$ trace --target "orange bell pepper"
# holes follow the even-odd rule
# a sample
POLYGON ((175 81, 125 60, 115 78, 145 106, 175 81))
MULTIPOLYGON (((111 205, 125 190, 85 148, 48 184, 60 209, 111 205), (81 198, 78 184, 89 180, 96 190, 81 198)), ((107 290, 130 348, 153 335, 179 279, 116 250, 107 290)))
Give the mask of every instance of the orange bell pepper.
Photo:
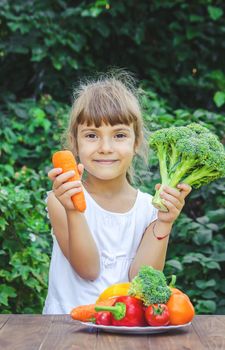
POLYGON ((169 300, 166 305, 167 305, 169 311, 170 317, 170 324, 173 325, 181 325, 190 322, 193 318, 195 314, 195 311, 193 306, 188 296, 183 293, 178 294, 177 292, 177 294, 173 294, 171 295, 169 300))
POLYGON ((169 286, 172 292, 171 296, 166 304, 168 308, 170 316, 170 324, 173 325, 181 325, 190 322, 193 318, 195 314, 195 311, 193 306, 188 296, 180 290, 174 287, 176 279, 176 276, 172 276, 172 280, 169 286))

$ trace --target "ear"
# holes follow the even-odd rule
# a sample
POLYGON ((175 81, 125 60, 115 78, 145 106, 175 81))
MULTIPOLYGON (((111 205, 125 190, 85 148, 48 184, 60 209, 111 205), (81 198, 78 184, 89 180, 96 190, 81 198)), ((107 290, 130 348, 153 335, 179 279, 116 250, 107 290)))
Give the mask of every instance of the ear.
POLYGON ((77 159, 78 158, 79 160, 79 154, 78 150, 77 145, 74 145, 74 153, 77 159))
POLYGON ((138 146, 136 145, 134 145, 134 155, 137 155, 138 151, 138 146))
POLYGON ((72 148, 72 150, 76 158, 80 157, 79 156, 79 154, 77 142, 73 137, 74 136, 70 136, 70 144, 72 148))

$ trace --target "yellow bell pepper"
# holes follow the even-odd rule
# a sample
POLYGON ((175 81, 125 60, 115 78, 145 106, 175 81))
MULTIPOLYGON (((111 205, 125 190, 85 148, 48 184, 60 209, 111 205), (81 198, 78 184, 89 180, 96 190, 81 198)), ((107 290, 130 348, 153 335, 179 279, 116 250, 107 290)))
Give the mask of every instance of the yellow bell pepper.
POLYGON ((113 297, 122 296, 126 296, 128 295, 128 291, 130 287, 130 282, 124 282, 122 283, 114 284, 108 287, 101 293, 96 302, 102 301, 113 297))

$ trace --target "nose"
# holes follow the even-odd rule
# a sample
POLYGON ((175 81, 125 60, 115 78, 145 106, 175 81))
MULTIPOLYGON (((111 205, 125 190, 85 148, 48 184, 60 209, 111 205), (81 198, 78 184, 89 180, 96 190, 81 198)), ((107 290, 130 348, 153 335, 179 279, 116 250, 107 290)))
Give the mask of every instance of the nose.
POLYGON ((112 140, 110 138, 106 137, 104 138, 102 138, 100 142, 99 149, 99 153, 109 153, 113 152, 112 140))

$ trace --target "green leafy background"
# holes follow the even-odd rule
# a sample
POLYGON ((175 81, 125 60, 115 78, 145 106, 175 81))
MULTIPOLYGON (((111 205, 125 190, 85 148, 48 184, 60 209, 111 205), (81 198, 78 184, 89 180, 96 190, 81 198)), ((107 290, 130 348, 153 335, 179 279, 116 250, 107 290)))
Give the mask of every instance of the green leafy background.
MULTIPOLYGON (((223 1, 200 0, 193 2, 179 0, 171 1, 104 1, 75 1, 55 0, 8 1, 2 0, 0 4, 0 79, 2 87, 0 91, 0 154, 1 158, 0 167, 0 313, 41 313, 47 290, 48 272, 52 243, 49 222, 45 208, 46 192, 52 188, 46 174, 51 166, 51 154, 60 148, 61 136, 67 123, 73 89, 81 77, 104 71, 111 67, 125 68, 136 74, 145 123, 149 131, 173 125, 185 125, 193 121, 203 124, 219 136, 221 143, 225 141, 225 39, 225 5, 223 1)), ((185 208, 174 226, 168 251, 165 271, 168 281, 173 273, 177 274, 177 286, 183 289, 191 298, 198 314, 225 314, 225 187, 224 179, 192 192, 186 202, 185 208)), ((140 159, 135 160, 136 177, 134 184, 146 192, 154 193, 154 185, 160 180, 155 154, 150 154, 149 167, 145 167, 140 159)))

